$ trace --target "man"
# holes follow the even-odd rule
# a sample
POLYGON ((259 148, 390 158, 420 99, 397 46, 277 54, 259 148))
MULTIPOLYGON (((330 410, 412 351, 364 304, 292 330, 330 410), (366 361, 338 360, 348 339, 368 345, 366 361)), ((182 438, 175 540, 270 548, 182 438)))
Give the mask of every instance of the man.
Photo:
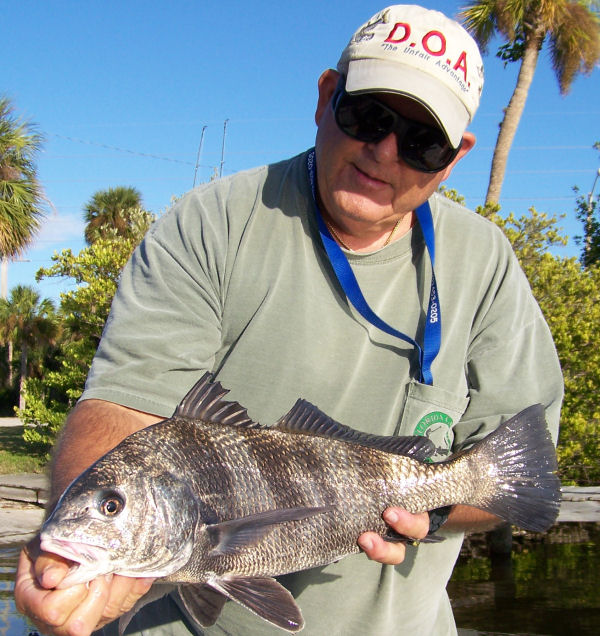
MULTIPOLYGON (((543 402, 555 440, 563 385, 551 336, 507 241, 495 225, 434 193, 476 141, 466 129, 478 105, 483 81, 482 61, 473 39, 457 24, 439 13, 412 6, 395 5, 377 14, 354 35, 335 70, 327 70, 319 77, 316 150, 278 164, 243 173, 194 190, 154 226, 126 269, 82 399, 70 416, 53 459, 53 498, 57 497, 71 479, 125 436, 172 413, 176 404, 207 368, 211 370, 256 421, 273 424, 301 395, 344 424, 376 434, 424 434, 436 443, 439 459, 479 440, 514 413, 535 402, 543 402)), ((366 555, 351 556, 329 566, 282 577, 304 613, 306 634, 452 634, 456 632, 445 587, 460 548, 464 529, 487 529, 498 520, 481 511, 455 506, 443 528, 444 542, 416 547, 387 543, 373 532, 357 538, 366 555)), ((16 586, 17 605, 43 629, 58 634, 87 634, 125 612, 149 588, 151 581, 112 576, 64 590, 52 589, 63 579, 67 565, 49 554, 34 559, 23 553, 16 586)), ((188 622, 169 596, 139 612, 132 625, 153 634, 186 634, 188 622)), ((217 624, 205 634, 273 634, 281 632, 234 603, 227 603, 217 624)), ((420 539, 445 521, 446 517, 388 509, 383 518, 399 533, 420 539)))

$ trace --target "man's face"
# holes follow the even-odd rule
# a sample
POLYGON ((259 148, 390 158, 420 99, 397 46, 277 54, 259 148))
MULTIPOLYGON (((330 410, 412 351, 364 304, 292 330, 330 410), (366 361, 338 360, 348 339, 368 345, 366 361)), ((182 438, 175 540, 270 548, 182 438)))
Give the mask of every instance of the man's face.
MULTIPOLYGON (((347 221, 374 224, 395 221, 422 204, 449 175, 453 166, 473 145, 474 137, 466 132, 462 148, 454 162, 438 173, 424 173, 411 168, 398 157, 396 138, 393 132, 378 143, 361 142, 348 136, 340 130, 336 123, 330 101, 340 76, 334 71, 328 70, 319 79, 319 102, 315 117, 318 127, 316 147, 319 192, 324 211, 336 222, 343 224, 347 221)), ((421 106, 413 101, 398 95, 379 93, 378 98, 395 110, 408 118, 430 124, 434 123, 430 114, 421 106)))

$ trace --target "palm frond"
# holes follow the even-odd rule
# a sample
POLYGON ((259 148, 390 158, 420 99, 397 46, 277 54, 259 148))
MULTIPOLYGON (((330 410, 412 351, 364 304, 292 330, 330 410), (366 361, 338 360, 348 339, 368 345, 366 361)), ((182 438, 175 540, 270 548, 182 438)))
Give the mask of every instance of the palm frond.
POLYGON ((598 14, 590 11, 582 2, 570 2, 561 15, 557 15, 557 22, 551 30, 549 35, 552 65, 558 81, 561 94, 565 94, 569 91, 576 74, 590 74, 600 58, 600 20, 598 14))
POLYGON ((0 97, 0 256, 13 257, 19 255, 32 240, 40 227, 44 212, 42 204, 47 201, 36 175, 37 171, 35 160, 44 138, 38 133, 34 124, 18 119, 14 114, 14 109, 9 99, 5 97, 0 97))

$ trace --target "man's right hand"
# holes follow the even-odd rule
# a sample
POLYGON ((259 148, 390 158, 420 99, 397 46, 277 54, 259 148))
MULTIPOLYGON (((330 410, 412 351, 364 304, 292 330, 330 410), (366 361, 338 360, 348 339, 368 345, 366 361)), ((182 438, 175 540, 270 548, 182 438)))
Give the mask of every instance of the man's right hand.
POLYGON ((37 556, 31 555, 25 548, 20 555, 15 584, 15 596, 17 609, 30 618, 41 632, 61 636, 88 636, 94 631, 114 620, 131 609, 135 604, 150 588, 155 579, 122 577, 118 575, 104 575, 86 584, 79 584, 60 590, 55 588, 65 578, 70 566, 69 562, 55 554, 41 553, 37 556))

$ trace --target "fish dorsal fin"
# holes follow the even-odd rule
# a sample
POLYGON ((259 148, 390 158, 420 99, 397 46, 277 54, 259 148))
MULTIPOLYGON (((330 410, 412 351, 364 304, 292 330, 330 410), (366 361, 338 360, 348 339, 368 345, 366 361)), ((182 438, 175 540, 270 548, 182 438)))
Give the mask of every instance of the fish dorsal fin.
POLYGON ((435 445, 427 438, 420 436, 382 436, 361 432, 339 423, 325 414, 312 404, 302 399, 297 401, 293 408, 277 422, 277 427, 283 430, 330 438, 373 448, 398 455, 408 456, 419 461, 424 461, 435 452, 435 445))
POLYGON ((292 633, 300 631, 305 626, 301 611, 290 592, 272 577, 231 576, 211 579, 208 583, 220 592, 248 609, 252 612, 265 620, 282 629, 292 633))
POLYGON ((201 419, 208 422, 253 427, 259 426, 249 418, 246 409, 236 402, 221 399, 229 392, 217 381, 213 381, 213 376, 207 371, 185 396, 175 410, 173 417, 184 417, 192 419, 201 419))

